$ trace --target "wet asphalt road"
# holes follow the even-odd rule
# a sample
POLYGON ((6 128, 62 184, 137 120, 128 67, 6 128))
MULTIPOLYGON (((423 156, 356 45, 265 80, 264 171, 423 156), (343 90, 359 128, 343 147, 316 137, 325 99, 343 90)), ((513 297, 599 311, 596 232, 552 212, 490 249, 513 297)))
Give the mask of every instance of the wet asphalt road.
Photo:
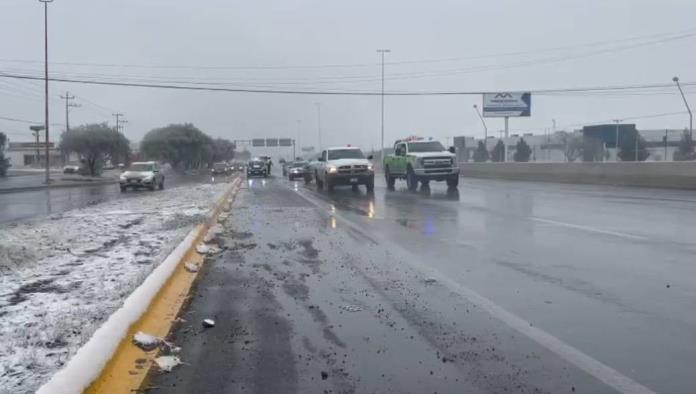
POLYGON ((696 393, 693 374, 696 363, 696 268, 693 257, 696 250, 696 195, 690 192, 608 187, 464 180, 456 193, 434 184, 431 190, 410 193, 400 188, 391 192, 378 183, 374 195, 339 188, 331 196, 301 183, 274 178, 250 182, 238 195, 230 222, 220 239, 227 249, 208 262, 183 322, 171 339, 181 348, 184 364, 171 373, 155 375, 151 385, 160 393, 203 393, 253 392, 262 393, 427 393, 696 393), (212 317, 218 325, 203 330, 200 321, 212 317))
MULTIPOLYGON (((0 194, 0 225, 11 222, 43 217, 47 215, 81 207, 100 203, 119 198, 128 198, 152 192, 145 190, 130 190, 126 193, 121 193, 117 184, 89 186, 80 187, 60 188, 0 194)), ((186 175, 167 170, 165 174, 165 184, 167 188, 180 186, 190 183, 210 182, 211 178, 205 171, 197 175, 186 175)), ((28 178, 38 178, 43 179, 43 175, 32 175, 15 176, 7 182, 13 181, 19 185, 30 184, 40 184, 40 182, 29 182, 28 178)))

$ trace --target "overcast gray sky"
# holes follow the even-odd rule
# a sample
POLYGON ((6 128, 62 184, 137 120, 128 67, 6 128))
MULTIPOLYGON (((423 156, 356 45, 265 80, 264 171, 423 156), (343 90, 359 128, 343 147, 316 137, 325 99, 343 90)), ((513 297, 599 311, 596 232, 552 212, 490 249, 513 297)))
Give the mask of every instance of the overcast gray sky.
MULTIPOLYGON (((56 0, 49 5, 49 62, 82 64, 53 64, 50 71, 56 76, 121 81, 225 82, 227 87, 379 91, 379 47, 392 49, 386 58, 386 91, 494 91, 665 83, 678 74, 683 82, 696 81, 696 0, 674 0, 394 1, 267 0, 247 1, 211 0, 56 0)), ((182 91, 51 83, 51 123, 65 123, 64 106, 59 96, 68 90, 82 106, 71 111, 71 125, 103 121, 113 122, 112 112, 123 112, 127 121, 125 135, 136 141, 152 128, 178 122, 191 122, 210 135, 234 139, 258 137, 297 137, 299 119, 302 145, 317 144, 317 107, 320 102, 324 145, 352 143, 367 148, 379 146, 380 114, 379 97, 277 95, 182 91)), ((532 117, 511 119, 511 131, 543 133, 555 118, 559 127, 603 120, 684 111, 676 89, 646 92, 533 96, 532 117)), ((483 129, 471 105, 482 102, 480 96, 450 96, 442 97, 386 97, 386 142, 412 133, 439 138, 456 135, 483 136, 483 129)), ((36 0, 0 0, 0 72, 41 75, 43 54, 43 6, 36 0)), ((42 121, 43 115, 41 82, 0 79, 0 117, 42 121)), ((639 128, 682 128, 688 126, 688 116, 681 114, 635 120, 639 128)), ((16 141, 29 139, 28 124, 0 119, 0 129, 16 141)), ((488 119, 490 131, 502 128, 502 119, 488 119)), ((686 90, 696 106, 696 86, 686 90)))

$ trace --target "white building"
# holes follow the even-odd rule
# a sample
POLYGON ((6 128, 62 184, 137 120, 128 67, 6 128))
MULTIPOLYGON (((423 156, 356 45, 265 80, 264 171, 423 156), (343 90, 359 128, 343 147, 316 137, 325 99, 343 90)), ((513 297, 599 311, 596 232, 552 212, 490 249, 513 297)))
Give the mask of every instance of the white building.
MULTIPOLYGON (((46 161, 45 150, 45 143, 41 142, 38 143, 34 142, 9 142, 5 154, 6 158, 9 158, 12 169, 33 168, 38 168, 44 166, 46 161)), ((53 142, 49 142, 49 153, 50 165, 59 167, 64 165, 63 155, 53 142)))

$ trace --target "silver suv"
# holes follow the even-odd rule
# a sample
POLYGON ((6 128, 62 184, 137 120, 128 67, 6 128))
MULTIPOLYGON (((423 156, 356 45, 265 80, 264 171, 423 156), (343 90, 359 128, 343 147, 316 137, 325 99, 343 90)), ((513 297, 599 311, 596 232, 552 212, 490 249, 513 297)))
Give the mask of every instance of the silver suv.
POLYGON ((163 189, 165 178, 158 163, 153 161, 148 162, 135 162, 131 164, 127 171, 121 174, 119 182, 121 191, 124 192, 129 188, 147 188, 154 191, 156 188, 163 189))

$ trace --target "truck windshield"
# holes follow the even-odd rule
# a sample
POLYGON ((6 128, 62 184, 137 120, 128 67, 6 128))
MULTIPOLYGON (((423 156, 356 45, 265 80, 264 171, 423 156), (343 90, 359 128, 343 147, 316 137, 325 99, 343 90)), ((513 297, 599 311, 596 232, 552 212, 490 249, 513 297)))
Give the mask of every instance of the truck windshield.
POLYGON ((441 143, 437 141, 428 141, 426 142, 416 142, 408 144, 408 148, 409 152, 441 152, 446 150, 441 143))
POLYGON ((334 150, 328 150, 328 160, 349 159, 363 159, 364 156, 361 150, 357 149, 338 149, 334 150))
POLYGON ((291 169, 292 168, 296 168, 303 167, 308 163, 305 161, 296 161, 290 164, 291 169))

